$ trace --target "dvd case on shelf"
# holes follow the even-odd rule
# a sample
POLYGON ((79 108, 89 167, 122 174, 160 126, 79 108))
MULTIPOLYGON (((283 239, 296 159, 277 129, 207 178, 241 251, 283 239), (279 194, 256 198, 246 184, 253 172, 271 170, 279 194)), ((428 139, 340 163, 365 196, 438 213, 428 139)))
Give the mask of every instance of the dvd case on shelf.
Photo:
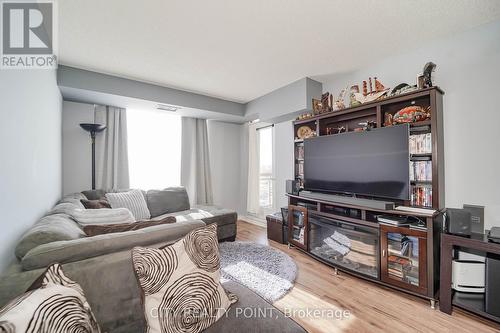
POLYGON ((428 154, 432 153, 432 140, 431 133, 424 133, 426 134, 422 134, 410 135, 409 142, 409 146, 410 154, 428 154))

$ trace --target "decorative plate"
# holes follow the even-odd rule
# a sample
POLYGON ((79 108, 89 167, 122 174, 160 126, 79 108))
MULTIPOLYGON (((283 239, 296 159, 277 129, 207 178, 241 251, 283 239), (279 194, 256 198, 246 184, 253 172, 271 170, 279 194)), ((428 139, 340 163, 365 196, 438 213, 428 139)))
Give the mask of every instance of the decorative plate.
POLYGON ((297 136, 299 139, 303 139, 311 137, 313 132, 311 128, 307 126, 301 126, 297 131, 297 136))

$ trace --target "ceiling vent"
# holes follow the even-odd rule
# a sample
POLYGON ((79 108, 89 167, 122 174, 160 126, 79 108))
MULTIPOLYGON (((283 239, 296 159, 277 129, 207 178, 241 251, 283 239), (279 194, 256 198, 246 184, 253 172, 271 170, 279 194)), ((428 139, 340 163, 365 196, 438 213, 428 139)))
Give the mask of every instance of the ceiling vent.
POLYGON ((171 112, 175 112, 181 108, 176 106, 163 104, 158 104, 156 108, 159 110, 167 111, 171 112))

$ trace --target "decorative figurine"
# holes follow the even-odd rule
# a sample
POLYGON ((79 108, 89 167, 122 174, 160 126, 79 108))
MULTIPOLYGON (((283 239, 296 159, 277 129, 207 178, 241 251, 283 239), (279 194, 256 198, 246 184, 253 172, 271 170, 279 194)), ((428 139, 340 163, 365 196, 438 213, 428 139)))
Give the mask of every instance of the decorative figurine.
POLYGON ((392 120, 393 122, 398 124, 405 123, 410 123, 422 121, 431 118, 431 114, 430 107, 424 108, 420 106, 410 106, 402 109, 395 113, 392 120))
POLYGON ((312 105, 313 113, 316 115, 320 114, 322 110, 322 104, 320 100, 313 98, 312 101, 312 105))
POLYGON ((373 121, 365 121, 367 122, 362 122, 358 124, 358 125, 362 126, 362 130, 365 131, 369 131, 374 128, 376 127, 376 123, 373 121))
POLYGON ((372 78, 370 76, 369 80, 370 88, 370 92, 367 92, 367 82, 363 80, 363 94, 357 93, 353 93, 355 100, 361 103, 371 102, 379 99, 384 97, 388 92, 390 88, 386 88, 375 76, 375 91, 373 88, 372 78))
POLYGON ((388 127, 393 125, 393 115, 390 113, 386 113, 384 117, 384 127, 388 127))
POLYGON ((415 85, 411 86, 406 83, 402 83, 398 85, 391 91, 390 96, 395 96, 411 92, 416 90, 419 88, 415 85))
POLYGON ((325 113, 333 111, 333 107, 332 102, 333 98, 331 96, 329 92, 325 92, 327 93, 322 94, 321 101, 321 113, 325 113))
POLYGON ((357 92, 359 95, 359 86, 357 85, 352 85, 350 89, 350 107, 353 107, 361 105, 361 102, 360 102, 356 100, 355 95, 357 92))
POLYGON ((424 88, 428 88, 433 86, 432 79, 432 72, 435 71, 436 66, 437 65, 432 62, 427 62, 429 63, 426 63, 423 70, 424 82, 424 88))
POLYGON ((342 89, 339 95, 335 100, 333 109, 336 110, 340 110, 345 108, 344 100, 347 90, 347 88, 343 88, 345 89, 342 89))
POLYGON ((326 130, 326 134, 329 135, 338 134, 346 132, 346 127, 342 126, 340 127, 327 127, 326 130))
POLYGON ((312 113, 306 113, 299 115, 297 118, 297 120, 302 120, 310 118, 314 116, 314 114, 312 113))
POLYGON ((375 85, 375 92, 381 92, 387 89, 385 87, 379 80, 376 79, 378 78, 374 77, 375 85))

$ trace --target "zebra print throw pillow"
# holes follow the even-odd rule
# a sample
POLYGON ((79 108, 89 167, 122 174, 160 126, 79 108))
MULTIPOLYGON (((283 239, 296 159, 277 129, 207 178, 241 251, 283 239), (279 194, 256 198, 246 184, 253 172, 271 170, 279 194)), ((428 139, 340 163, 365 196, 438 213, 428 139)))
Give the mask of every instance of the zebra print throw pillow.
POLYGON ((132 260, 138 282, 141 289, 148 333, 175 333, 179 332, 194 333, 201 332, 222 317, 230 306, 237 301, 237 296, 226 292, 220 283, 220 265, 216 223, 209 226, 193 230, 182 239, 172 245, 159 249, 136 247, 132 250, 132 260))
POLYGON ((53 264, 36 280, 26 293, 16 298, 0 310, 0 332, 13 333, 17 332, 36 333, 56 333, 67 332, 100 333, 100 329, 80 286, 65 276, 59 264, 53 264))

